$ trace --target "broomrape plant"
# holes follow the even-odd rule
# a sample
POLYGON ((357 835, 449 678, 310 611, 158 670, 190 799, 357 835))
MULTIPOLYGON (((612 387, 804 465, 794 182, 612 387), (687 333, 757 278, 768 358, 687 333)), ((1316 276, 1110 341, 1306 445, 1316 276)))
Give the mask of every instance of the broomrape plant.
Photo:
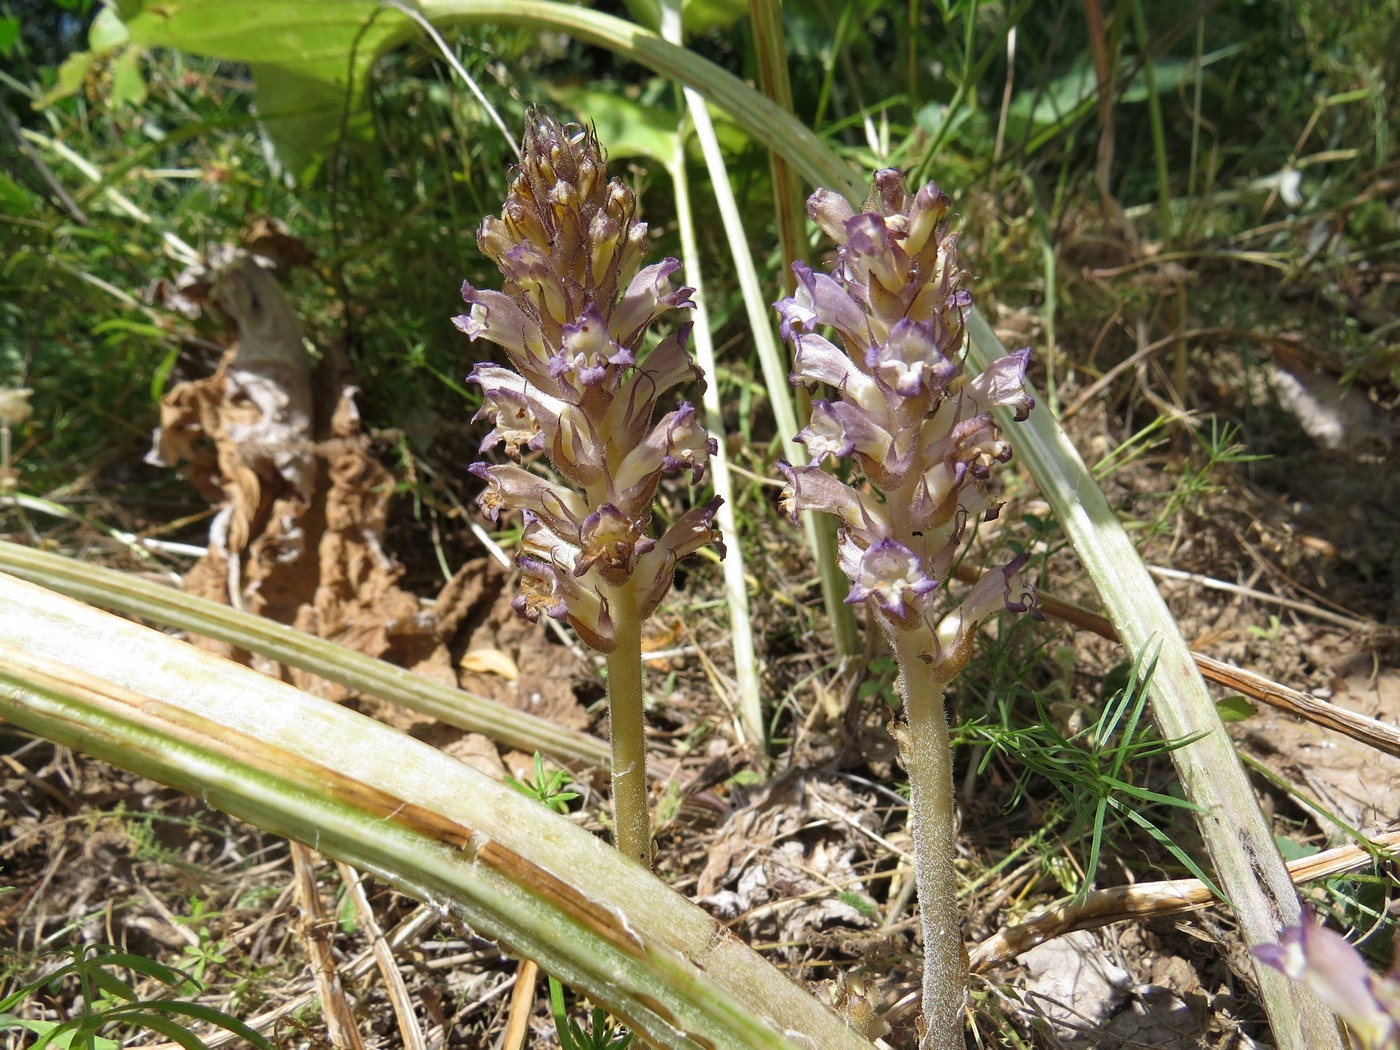
MULTIPOLYGON (((847 603, 867 603, 895 648, 907 723, 896 731, 909 781, 925 954, 923 1047, 960 1047, 968 976, 956 905, 951 759, 942 695, 968 661, 979 624, 1000 608, 1036 614, 1034 588, 1022 576, 1025 554, 983 576, 958 607, 939 615, 934 608, 975 517, 997 516, 989 478, 1012 454, 989 412, 1011 406, 1021 421, 1034 405, 1023 384, 1029 348, 1005 356, 975 377, 964 368, 964 318, 971 305, 947 220, 949 201, 931 182, 911 198, 898 171, 884 170, 861 214, 840 196, 821 189, 807 202, 810 215, 840 247, 832 276, 795 263, 798 291, 776 305, 794 350, 795 382, 830 387, 836 399, 814 403, 810 425, 799 436, 814 461, 804 468, 784 465, 783 508, 793 517, 810 508, 838 516, 840 566, 853 583, 847 603), (846 484, 822 468, 828 459, 848 460, 865 484, 846 484), (817 331, 834 330, 840 348, 817 331)), ((658 540, 650 536, 651 503, 663 476, 686 470, 697 484, 716 445, 685 401, 653 424, 658 398, 683 381, 702 379, 686 351, 690 325, 682 325, 643 355, 643 337, 666 312, 691 305, 689 288, 673 288, 674 258, 641 268, 647 238, 632 193, 608 175, 595 134, 533 111, 527 117, 523 156, 500 218, 483 221, 477 242, 506 278, 501 292, 462 286, 470 311, 454 321, 471 339, 486 337, 505 349, 513 369, 482 363, 469 376, 484 392, 480 417, 495 421, 482 450, 503 444, 512 463, 470 467, 487 484, 479 505, 495 521, 504 510, 520 509, 526 522, 518 562, 524 575, 515 610, 535 621, 541 613, 566 621, 608 658, 615 819, 619 850, 645 864, 650 860, 640 662, 640 626, 669 589, 678 559, 711 543, 723 550, 713 523, 719 500, 689 510, 658 540), (547 458, 558 479, 526 467, 547 458)))
POLYGON ((956 260, 956 235, 948 230, 949 199, 931 182, 910 197, 898 170, 878 171, 873 190, 860 214, 840 195, 820 189, 808 200, 809 215, 839 247, 831 276, 796 262, 797 292, 775 304, 796 362, 793 383, 827 386, 836 399, 814 401, 810 424, 799 436, 813 459, 805 468, 779 464, 787 481, 782 502, 793 518, 806 509, 837 516, 840 565, 853 584, 847 603, 866 603, 896 650, 906 724, 894 727, 911 786, 911 818, 925 955, 922 1047, 960 1048, 969 965, 959 928, 954 867, 955 826, 950 748, 943 702, 944 689, 967 666, 977 625, 1002 608, 1037 615, 1033 585, 1022 577, 1026 555, 983 575, 958 607, 941 614, 934 608, 975 516, 991 520, 999 511, 987 481, 1012 452, 989 413, 995 406, 1013 407, 1017 421, 1027 418, 1034 402, 1023 386, 1030 348, 1004 356, 979 375, 969 376, 964 365, 964 320, 972 302, 956 260), (826 460, 842 461, 854 469, 853 484, 844 483, 821 466, 826 460), (841 347, 818 333, 832 329, 841 347))
POLYGON ((1312 916, 1305 915, 1301 925, 1283 928, 1279 934, 1279 943, 1255 946, 1252 953, 1258 960, 1302 984, 1349 1026, 1361 1050, 1395 1050, 1400 1047, 1400 953, 1387 974, 1373 973, 1359 951, 1340 934, 1316 922, 1312 916))
POLYGON ((468 378, 482 387, 484 402, 478 417, 495 420, 482 451, 503 443, 511 464, 474 463, 470 469, 487 483, 479 505, 493 521, 505 510, 521 510, 526 524, 517 561, 524 575, 514 609, 533 621, 542 613, 569 623, 589 645, 607 655, 614 814, 618 849, 644 864, 650 864, 651 838, 647 805, 640 627, 668 591, 679 559, 709 544, 724 549, 713 523, 719 499, 684 513, 658 540, 651 536, 651 504, 662 477, 687 470, 696 485, 715 449, 693 406, 685 401, 653 423, 658 400, 681 382, 702 380, 687 351, 691 324, 683 324, 644 354, 642 343, 653 325, 670 311, 689 307, 691 289, 671 284, 680 262, 669 258, 642 268, 648 226, 636 219, 636 196, 617 179, 608 179, 604 155, 594 133, 534 110, 527 114, 522 158, 499 218, 486 218, 478 231, 478 244, 506 278, 502 291, 482 290, 464 282, 462 293, 471 310, 453 321, 471 339, 485 337, 504 349, 512 368, 481 363, 468 378), (547 459, 557 477, 540 473, 539 459, 547 459))

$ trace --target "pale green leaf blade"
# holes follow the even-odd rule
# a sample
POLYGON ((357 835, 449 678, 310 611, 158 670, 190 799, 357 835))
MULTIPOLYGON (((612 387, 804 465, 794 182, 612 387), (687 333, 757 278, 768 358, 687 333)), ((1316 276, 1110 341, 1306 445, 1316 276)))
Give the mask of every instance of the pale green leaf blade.
POLYGON ((315 846, 452 913, 508 953, 526 955, 613 1013, 654 1046, 869 1050, 844 1023, 710 916, 589 832, 442 752, 356 713, 152 631, 0 574, 0 718, 175 786, 243 819, 315 846))
POLYGON ((250 64, 254 71, 260 115, 284 165, 299 176, 334 145, 343 128, 353 137, 368 130, 362 104, 368 72, 380 55, 417 32, 410 20, 399 12, 379 4, 330 0, 174 0, 160 3, 125 0, 116 6, 134 43, 148 47, 166 47, 250 64))

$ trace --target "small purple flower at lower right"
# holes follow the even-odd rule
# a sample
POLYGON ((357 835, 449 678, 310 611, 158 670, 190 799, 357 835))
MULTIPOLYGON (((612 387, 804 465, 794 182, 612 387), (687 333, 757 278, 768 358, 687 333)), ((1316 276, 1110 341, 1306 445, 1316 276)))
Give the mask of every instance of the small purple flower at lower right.
POLYGON ((1306 918, 1300 926, 1283 928, 1278 944, 1257 946, 1252 951, 1257 959, 1303 985, 1343 1020, 1355 1035, 1362 1050, 1395 1050, 1400 1047, 1400 960, 1388 975, 1373 972, 1358 951, 1341 934, 1306 918))

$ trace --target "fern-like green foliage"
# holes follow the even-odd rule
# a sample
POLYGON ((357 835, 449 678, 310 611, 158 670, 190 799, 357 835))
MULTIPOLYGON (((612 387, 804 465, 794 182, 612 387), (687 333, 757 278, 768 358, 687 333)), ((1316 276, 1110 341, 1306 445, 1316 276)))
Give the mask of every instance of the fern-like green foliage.
POLYGON ((189 1028, 195 1022, 233 1032, 256 1050, 274 1050, 274 1045, 243 1022, 211 1007, 172 998, 143 998, 133 985, 142 977, 173 989, 203 991, 203 985, 191 974, 108 944, 73 946, 62 951, 72 960, 18 987, 0 999, 0 1033, 22 1031, 38 1036, 30 1050, 81 1048, 85 1050, 116 1050, 123 1042, 103 1033, 119 1034, 146 1030, 190 1050, 200 1050, 207 1045, 189 1028), (65 996, 79 1005, 73 1016, 61 1021, 26 1018, 17 1013, 43 992, 55 993, 74 981, 78 986, 76 994, 65 996))

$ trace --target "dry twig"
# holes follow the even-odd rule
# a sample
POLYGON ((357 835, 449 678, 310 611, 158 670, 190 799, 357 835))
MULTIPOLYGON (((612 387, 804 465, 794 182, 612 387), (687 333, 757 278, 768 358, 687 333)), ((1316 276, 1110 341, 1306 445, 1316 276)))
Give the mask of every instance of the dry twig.
MULTIPOLYGON (((1029 921, 1000 931, 979 945, 970 954, 971 970, 980 972, 1005 963, 1049 939, 1078 930, 1092 929, 1127 919, 1155 918, 1195 910, 1211 904, 1216 898, 1210 889, 1198 879, 1180 879, 1115 887, 1090 893, 1081 903, 1066 902, 1054 906, 1029 921)), ((1290 877, 1298 884, 1353 871, 1373 861, 1378 851, 1393 859, 1400 844, 1400 831, 1393 831, 1377 837, 1369 849, 1358 845, 1347 845, 1292 862, 1288 866, 1290 877)))

